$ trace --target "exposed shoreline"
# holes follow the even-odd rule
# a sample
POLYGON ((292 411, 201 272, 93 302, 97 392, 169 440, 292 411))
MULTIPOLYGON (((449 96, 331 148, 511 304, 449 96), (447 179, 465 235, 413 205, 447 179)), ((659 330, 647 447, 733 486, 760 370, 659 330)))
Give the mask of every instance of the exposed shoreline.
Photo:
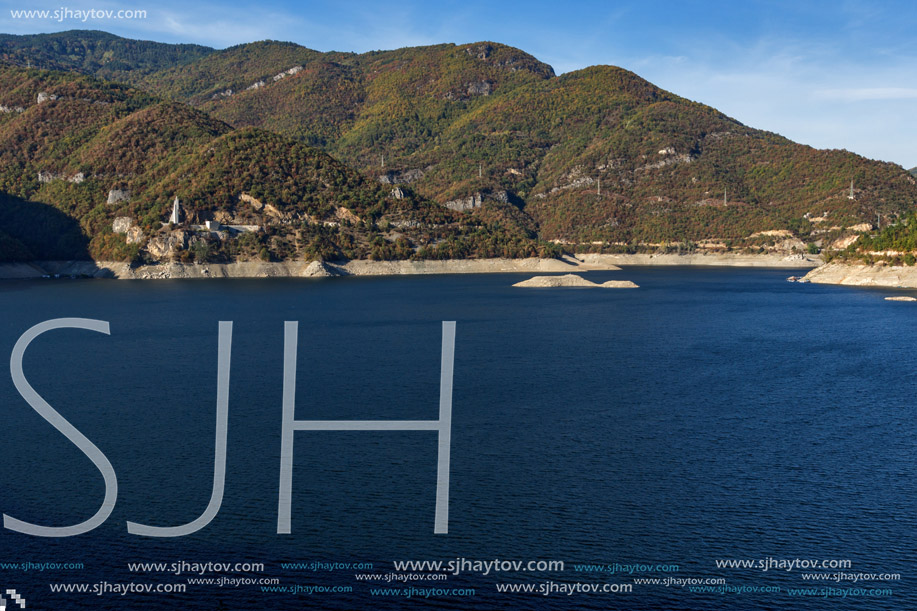
POLYGON ((82 277, 128 279, 234 278, 416 275, 433 274, 543 272, 565 273, 597 270, 618 271, 621 265, 652 266, 715 266, 808 269, 820 264, 818 258, 806 256, 718 254, 660 254, 656 255, 580 254, 559 259, 474 259, 435 261, 350 261, 345 263, 292 261, 284 262, 240 262, 225 264, 186 264, 176 263, 131 267, 124 262, 51 261, 0 264, 0 279, 23 279, 49 277, 82 277))
MULTIPOLYGON (((49 277, 81 277, 127 279, 245 278, 258 278, 363 276, 475 273, 549 272, 569 272, 583 267, 573 261, 529 258, 521 259, 453 260, 439 261, 353 261, 343 263, 295 261, 281 262, 238 262, 226 264, 192 264, 172 263, 134 267, 122 262, 58 261, 6 264, 0 264, 0 279, 21 279, 49 277)), ((589 268, 615 270, 616 266, 606 265, 589 268)))
POLYGON ((849 286, 863 286, 901 288, 917 288, 917 267, 866 265, 831 263, 812 270, 799 281, 821 284, 831 284, 849 286))
POLYGON ((583 261, 585 265, 658 266, 710 266, 794 269, 810 269, 822 265, 821 257, 816 255, 756 254, 721 253, 696 253, 692 254, 576 254, 577 258, 583 261))

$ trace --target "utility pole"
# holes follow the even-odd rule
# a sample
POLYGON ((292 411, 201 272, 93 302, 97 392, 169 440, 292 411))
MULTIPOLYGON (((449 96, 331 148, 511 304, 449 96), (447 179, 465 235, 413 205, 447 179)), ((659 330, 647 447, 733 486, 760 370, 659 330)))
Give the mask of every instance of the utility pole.
POLYGON ((724 206, 727 205, 727 190, 728 189, 724 188, 724 201, 723 199, 724 206))
POLYGON ((384 152, 381 156, 381 167, 383 168, 385 167, 384 156, 384 152))
POLYGON ((597 195, 601 196, 601 179, 599 176, 598 181, 597 195))
POLYGON ((480 179, 482 176, 482 163, 479 163, 479 170, 478 175, 480 179))

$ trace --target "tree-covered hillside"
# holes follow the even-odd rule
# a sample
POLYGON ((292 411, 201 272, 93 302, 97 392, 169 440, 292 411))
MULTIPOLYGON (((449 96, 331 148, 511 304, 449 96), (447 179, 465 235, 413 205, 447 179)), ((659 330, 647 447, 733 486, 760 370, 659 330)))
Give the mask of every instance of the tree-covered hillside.
MULTIPOLYGON (((916 179, 900 166, 870 160, 846 151, 814 149, 745 125, 709 107, 666 92, 625 69, 600 65, 558 76, 547 66, 525 52, 498 43, 448 44, 367 53, 319 52, 291 43, 264 41, 218 51, 167 49, 115 38, 104 43, 120 49, 133 42, 145 50, 134 60, 122 53, 118 74, 110 73, 94 52, 58 53, 55 44, 69 50, 100 33, 70 32, 52 38, 10 37, 16 63, 28 61, 33 48, 62 65, 134 84, 136 96, 171 100, 174 105, 162 107, 154 132, 163 134, 161 141, 181 141, 187 136, 168 125, 168 113, 184 116, 186 103, 202 111, 197 129, 219 130, 254 128, 261 139, 267 131, 316 147, 360 172, 367 187, 388 194, 395 185, 403 193, 446 206, 459 222, 485 222, 519 236, 537 236, 579 249, 655 248, 677 243, 679 248, 831 248, 878 222, 886 225, 904 217, 917 203, 916 179), (164 66, 159 60, 170 53, 182 55, 164 66)), ((73 125, 67 141, 88 137, 87 129, 73 125)), ((187 152, 178 152, 169 167, 179 167, 187 152)), ((50 158, 60 155, 59 146, 46 145, 50 158)), ((80 152, 83 156, 97 155, 97 148, 80 152)), ((16 166, 2 171, 16 176, 16 166)))
POLYGON ((0 190, 7 195, 0 202, 0 255, 7 259, 60 257, 65 251, 104 260, 172 259, 221 261, 250 258, 388 258, 507 255, 520 256, 552 252, 552 246, 537 242, 533 231, 478 214, 468 217, 423 199, 408 189, 394 189, 363 176, 323 152, 301 142, 257 128, 236 129, 186 105, 159 99, 135 88, 68 73, 0 66, 0 190), (39 231, 40 225, 71 218, 66 235, 78 226, 83 236, 68 250, 39 231), (181 225, 166 225, 175 196, 180 199, 181 225), (220 223, 209 232, 198 226, 209 221, 220 223))
POLYGON ((405 184, 437 202, 510 200, 538 225, 543 238, 575 243, 647 243, 715 241, 742 246, 754 232, 785 229, 806 241, 824 242, 881 214, 896 219, 917 201, 917 189, 900 166, 871 161, 846 151, 820 151, 744 125, 709 107, 676 96, 621 68, 598 66, 555 77, 552 69, 519 50, 493 43, 412 48, 363 54, 318 53, 287 43, 264 42, 219 51, 198 62, 147 75, 139 82, 158 94, 185 100, 232 125, 262 127, 318 146, 377 180, 405 184))
POLYGON ((0 33, 0 61, 31 68, 76 71, 112 80, 128 81, 143 74, 170 68, 200 59, 214 52, 212 48, 190 44, 172 44, 126 39, 101 31, 75 30, 63 32, 20 36, 0 33))

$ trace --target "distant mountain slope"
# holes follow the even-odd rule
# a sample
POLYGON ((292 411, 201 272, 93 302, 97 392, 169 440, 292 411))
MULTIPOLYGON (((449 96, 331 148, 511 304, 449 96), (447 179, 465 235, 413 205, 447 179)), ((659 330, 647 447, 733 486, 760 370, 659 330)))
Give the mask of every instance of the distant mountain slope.
POLYGON ((132 73, 136 73, 133 78, 146 73, 170 68, 200 59, 214 52, 212 48, 190 44, 171 44, 127 39, 99 31, 74 30, 64 32, 21 36, 0 34, 0 60, 25 67, 77 71, 112 80, 130 81, 132 73))
POLYGON ((0 201, 0 243, 7 259, 21 259, 25 251, 38 258, 61 254, 62 250, 45 240, 29 240, 22 227, 40 226, 42 217, 25 212, 46 203, 79 223, 85 239, 81 249, 97 259, 181 259, 232 260, 242 258, 389 258, 493 255, 496 249, 511 255, 533 254, 550 247, 533 241, 533 231, 491 221, 480 213, 471 219, 416 196, 408 189, 395 190, 365 177, 313 147, 255 127, 238 130, 184 104, 164 101, 135 88, 72 74, 0 66, 0 190, 9 196, 0 201), (181 199, 182 227, 163 226, 176 196, 181 199), (190 228, 210 220, 242 229, 207 232, 190 228))
POLYGON ((344 153, 354 161, 360 156, 364 166, 381 161, 381 153, 402 156, 434 143, 436 134, 448 127, 460 114, 481 105, 488 95, 552 77, 553 69, 519 50, 493 43, 457 46, 449 44, 361 54, 320 53, 289 43, 266 41, 231 48, 194 63, 149 75, 136 81, 137 85, 159 95, 187 101, 232 124, 260 126, 344 153))
POLYGON ((822 151, 746 126, 712 108, 674 95, 619 67, 596 66, 557 77, 550 67, 520 50, 496 43, 449 44, 365 53, 321 53, 290 43, 266 41, 208 53, 159 71, 140 61, 120 76, 155 95, 187 103, 236 128, 257 127, 319 147, 382 186, 400 185, 472 218, 588 249, 621 249, 638 244, 749 248, 770 247, 785 237, 822 247, 881 218, 886 223, 902 217, 917 201, 915 178, 899 166, 870 160, 846 151, 822 151))

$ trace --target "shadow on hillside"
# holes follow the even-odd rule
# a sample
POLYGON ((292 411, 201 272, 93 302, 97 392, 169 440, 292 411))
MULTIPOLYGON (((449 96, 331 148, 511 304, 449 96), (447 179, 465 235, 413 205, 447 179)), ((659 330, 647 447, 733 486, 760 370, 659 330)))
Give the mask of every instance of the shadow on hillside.
POLYGON ((76 220, 50 205, 26 200, 0 192, 0 263, 40 261, 63 261, 67 260, 90 261, 89 240, 76 220))

